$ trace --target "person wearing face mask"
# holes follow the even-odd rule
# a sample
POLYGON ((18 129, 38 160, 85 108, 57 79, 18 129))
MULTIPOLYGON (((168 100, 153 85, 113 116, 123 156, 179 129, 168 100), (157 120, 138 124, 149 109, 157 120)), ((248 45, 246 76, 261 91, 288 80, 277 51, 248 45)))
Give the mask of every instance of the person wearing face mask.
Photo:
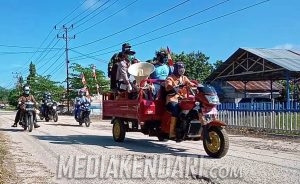
MULTIPOLYGON (((166 53, 163 51, 158 51, 160 52, 156 52, 156 61, 154 64, 155 69, 153 73, 151 74, 149 78, 152 79, 165 80, 172 72, 171 73, 171 69, 167 64, 168 58, 166 53)), ((160 90, 161 86, 159 83, 155 83, 155 82, 153 83, 154 87, 153 94, 154 98, 156 98, 159 90, 160 90)))
MULTIPOLYGON (((23 92, 22 96, 19 97, 18 102, 18 110, 16 114, 14 124, 13 123, 12 127, 17 127, 19 121, 22 120, 23 115, 25 111, 25 105, 24 107, 25 102, 30 101, 34 102, 36 106, 38 104, 33 96, 33 95, 30 94, 30 87, 26 85, 23 88, 23 92)), ((41 127, 36 123, 38 122, 34 121, 34 128, 36 128, 41 127)), ((36 115, 34 112, 33 116, 34 118, 32 119, 36 120, 36 115)))
POLYGON ((180 141, 179 138, 176 138, 176 131, 175 131, 177 119, 181 111, 179 104, 179 99, 185 96, 186 95, 186 91, 184 89, 180 89, 180 86, 186 85, 187 86, 196 86, 196 84, 195 84, 189 80, 187 76, 184 75, 185 71, 185 66, 183 62, 179 61, 174 64, 174 73, 167 77, 167 78, 165 82, 165 88, 167 93, 166 102, 166 109, 171 113, 171 117, 170 130, 169 137, 170 139, 174 139, 178 142, 180 141))

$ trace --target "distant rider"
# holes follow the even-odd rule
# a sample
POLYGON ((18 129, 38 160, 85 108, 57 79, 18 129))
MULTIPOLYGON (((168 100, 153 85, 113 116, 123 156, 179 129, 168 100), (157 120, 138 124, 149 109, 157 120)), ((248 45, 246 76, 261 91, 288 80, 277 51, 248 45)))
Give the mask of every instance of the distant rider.
POLYGON ((44 92, 43 98, 42 100, 41 111, 44 117, 46 117, 46 114, 45 111, 46 113, 47 103, 52 102, 53 102, 52 96, 50 92, 44 92))
MULTIPOLYGON (((36 106, 38 104, 33 96, 33 95, 30 94, 30 87, 26 85, 23 88, 23 92, 22 96, 19 97, 18 102, 18 110, 15 117, 15 121, 12 127, 17 127, 18 121, 19 123, 20 119, 21 121, 25 111, 25 102, 30 101, 35 103, 36 106)), ((41 127, 36 123, 38 122, 34 121, 34 128, 36 128, 41 127)), ((36 120, 36 114, 34 110, 33 119, 36 120)))
POLYGON ((86 94, 85 90, 84 89, 80 89, 78 93, 78 97, 75 98, 75 103, 74 101, 75 107, 75 119, 78 120, 80 112, 80 105, 83 103, 88 102, 89 104, 91 103, 89 99, 85 96, 86 94))

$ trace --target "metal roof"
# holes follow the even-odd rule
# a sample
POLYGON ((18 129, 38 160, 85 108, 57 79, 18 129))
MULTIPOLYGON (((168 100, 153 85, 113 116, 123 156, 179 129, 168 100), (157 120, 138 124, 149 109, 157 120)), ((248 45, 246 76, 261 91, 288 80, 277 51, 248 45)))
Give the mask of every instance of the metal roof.
MULTIPOLYGON (((271 85, 270 81, 250 81, 246 83, 246 91, 259 92, 270 92, 271 90, 271 85)), ((244 91, 245 89, 245 84, 241 81, 227 81, 227 83, 228 83, 237 90, 240 91, 244 91)), ((283 86, 275 82, 273 82, 272 86, 272 90, 275 91, 279 91, 284 88, 283 87, 283 86)))
POLYGON ((275 80, 285 80, 288 76, 295 79, 300 78, 300 51, 283 49, 277 49, 255 48, 239 48, 223 63, 204 80, 207 82, 211 82, 216 80, 227 81, 252 81, 275 80))
POLYGON ((255 48, 241 48, 243 49, 254 54, 263 58, 290 71, 299 71, 300 73, 300 54, 298 53, 299 51, 288 50, 284 49, 275 49, 255 48))

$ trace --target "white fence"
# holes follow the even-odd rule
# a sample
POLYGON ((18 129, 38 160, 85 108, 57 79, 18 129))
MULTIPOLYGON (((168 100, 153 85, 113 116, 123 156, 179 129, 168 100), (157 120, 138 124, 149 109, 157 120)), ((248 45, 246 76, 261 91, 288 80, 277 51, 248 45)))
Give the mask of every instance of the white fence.
POLYGON ((300 134, 300 111, 257 111, 235 110, 223 110, 225 109, 219 111, 219 118, 227 124, 232 127, 240 127, 264 130, 270 132, 285 133, 300 134))

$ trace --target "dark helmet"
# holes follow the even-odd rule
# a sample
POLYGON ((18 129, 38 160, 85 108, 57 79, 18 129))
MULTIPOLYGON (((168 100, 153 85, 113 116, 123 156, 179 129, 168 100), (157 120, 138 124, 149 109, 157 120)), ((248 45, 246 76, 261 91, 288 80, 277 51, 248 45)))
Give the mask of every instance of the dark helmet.
POLYGON ((30 87, 28 85, 24 85, 26 86, 23 86, 23 93, 27 95, 29 95, 30 91, 30 87))
POLYGON ((130 50, 131 49, 131 45, 128 43, 124 43, 122 46, 122 52, 127 51, 125 50, 130 50))
POLYGON ((185 71, 185 66, 183 62, 181 61, 177 62, 174 64, 174 72, 173 70, 174 75, 179 76, 180 76, 184 75, 185 71))
POLYGON ((165 51, 159 51, 157 52, 156 53, 156 57, 158 62, 162 63, 166 63, 168 59, 167 54, 165 51))
POLYGON ((86 90, 83 88, 79 90, 78 93, 78 94, 80 97, 85 96, 86 90))

